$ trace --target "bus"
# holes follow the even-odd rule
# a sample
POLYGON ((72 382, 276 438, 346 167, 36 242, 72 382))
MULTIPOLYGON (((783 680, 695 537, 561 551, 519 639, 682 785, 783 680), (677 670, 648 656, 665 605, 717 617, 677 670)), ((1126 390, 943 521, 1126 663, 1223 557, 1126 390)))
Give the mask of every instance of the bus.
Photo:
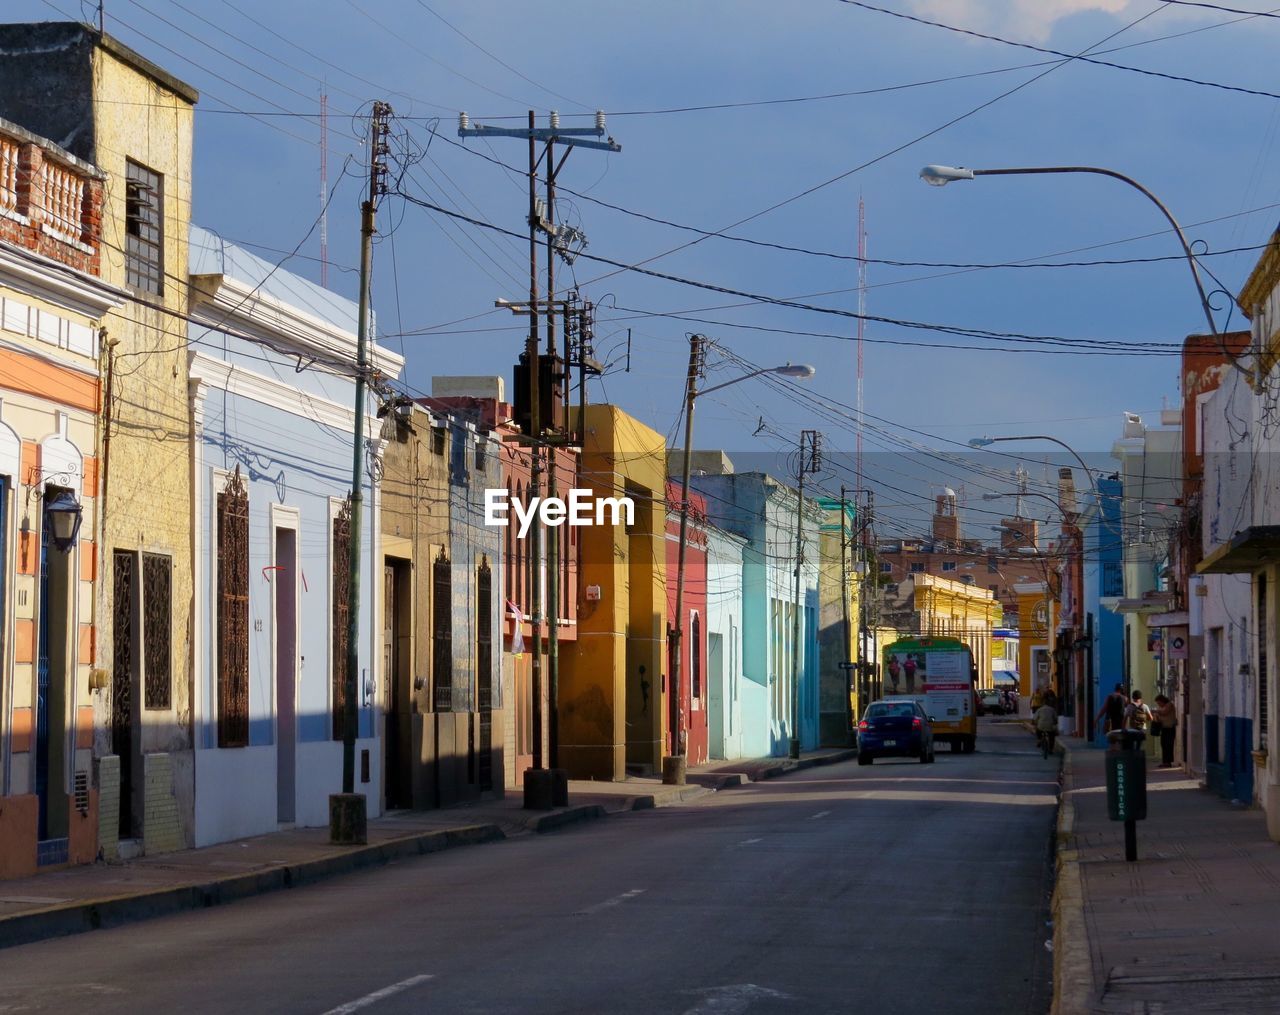
POLYGON ((881 670, 881 695, 885 698, 911 698, 919 701, 930 720, 935 742, 949 742, 952 751, 973 752, 976 744, 977 722, 975 699, 975 671, 972 652, 968 646, 955 638, 923 637, 901 638, 883 648, 881 670))

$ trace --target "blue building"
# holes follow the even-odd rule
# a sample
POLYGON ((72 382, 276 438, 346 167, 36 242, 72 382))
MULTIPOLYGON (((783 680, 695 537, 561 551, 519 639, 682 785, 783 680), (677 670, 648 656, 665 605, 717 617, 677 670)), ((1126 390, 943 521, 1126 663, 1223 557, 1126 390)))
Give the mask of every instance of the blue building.
POLYGON ((1098 709, 1117 683, 1124 683, 1125 628, 1123 615, 1103 605, 1102 599, 1114 601, 1123 595, 1122 484, 1117 477, 1096 479, 1096 496, 1091 492, 1084 495, 1078 524, 1083 536, 1083 635, 1087 639, 1085 654, 1085 688, 1086 730, 1098 746, 1106 746, 1105 726, 1094 721, 1098 709))
POLYGON ((799 738, 803 751, 818 747, 818 670, 819 550, 823 512, 816 503, 806 500, 803 515, 803 556, 799 602, 795 595, 796 491, 763 472, 693 475, 690 485, 706 497, 708 521, 747 540, 742 550, 742 640, 741 753, 746 757, 787 754, 792 733, 793 629, 796 608, 801 609, 797 699, 799 738))
MULTIPOLYGON (((277 830, 281 825, 320 826, 328 823, 328 795, 341 790, 349 554, 352 542, 350 501, 357 305, 194 227, 190 238, 190 409, 193 424, 194 614, 192 637, 195 761, 195 842, 197 846, 277 830)), ((361 567, 356 791, 367 794, 369 816, 381 813, 381 757, 376 726, 382 632, 375 629, 383 589, 378 487, 373 481, 381 446, 375 400, 363 421, 368 444, 359 539, 361 567)), ((386 376, 396 377, 404 360, 377 347, 370 349, 371 364, 386 376)))

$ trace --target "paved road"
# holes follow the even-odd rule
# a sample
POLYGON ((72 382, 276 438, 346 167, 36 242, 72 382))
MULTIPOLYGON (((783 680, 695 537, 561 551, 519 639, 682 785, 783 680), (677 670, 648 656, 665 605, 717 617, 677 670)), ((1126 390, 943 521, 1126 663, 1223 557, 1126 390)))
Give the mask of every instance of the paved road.
POLYGON ((829 766, 705 797, 688 805, 615 817, 571 831, 449 852, 234 905, 0 952, 0 1012, 370 1012, 668 1012, 703 1015, 839 1012, 1027 1013, 1047 1011, 1052 963, 1045 943, 1057 765, 1040 757, 1026 731, 990 724, 973 756, 940 752, 933 766, 902 760, 829 766))

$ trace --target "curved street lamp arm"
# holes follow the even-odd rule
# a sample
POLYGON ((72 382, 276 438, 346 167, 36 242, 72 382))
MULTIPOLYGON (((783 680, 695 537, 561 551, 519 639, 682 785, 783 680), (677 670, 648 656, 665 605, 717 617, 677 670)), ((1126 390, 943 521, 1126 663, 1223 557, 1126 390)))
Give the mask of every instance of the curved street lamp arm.
POLYGON ((1181 227, 1167 207, 1147 188, 1135 180, 1121 173, 1104 168, 1083 166, 1065 167, 1032 167, 971 170, 974 175, 1022 175, 1084 173, 1107 176, 1127 184, 1142 193, 1159 209, 1171 226, 1181 244, 1195 283, 1211 334, 1218 335, 1218 330, 1212 315, 1210 304, 1202 283, 1196 261, 1181 227))

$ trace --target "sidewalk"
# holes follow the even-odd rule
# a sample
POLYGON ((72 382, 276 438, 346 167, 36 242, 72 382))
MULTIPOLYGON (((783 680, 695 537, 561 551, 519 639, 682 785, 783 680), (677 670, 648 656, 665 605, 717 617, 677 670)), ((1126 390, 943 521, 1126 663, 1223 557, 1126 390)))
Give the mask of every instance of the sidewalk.
POLYGON ((56 869, 25 878, 0 881, 0 948, 225 903, 267 892, 301 885, 457 846, 480 844, 554 830, 573 823, 624 812, 678 804, 721 788, 851 756, 851 752, 809 752, 798 762, 785 759, 758 759, 696 767, 685 786, 664 786, 658 778, 632 778, 622 782, 570 781, 570 806, 543 812, 525 811, 518 790, 500 799, 433 811, 400 812, 370 821, 365 846, 334 846, 328 842, 328 828, 293 829, 242 840, 112 864, 102 863, 56 869))
POLYGON ((1088 1012, 1280 1012, 1280 847, 1268 838, 1261 813, 1233 806, 1204 790, 1181 771, 1148 767, 1148 818, 1137 825, 1138 862, 1124 861, 1123 823, 1107 820, 1104 752, 1076 738, 1059 738, 1066 752, 1058 830, 1058 876, 1054 899, 1055 1015, 1077 1015, 1088 1012))

